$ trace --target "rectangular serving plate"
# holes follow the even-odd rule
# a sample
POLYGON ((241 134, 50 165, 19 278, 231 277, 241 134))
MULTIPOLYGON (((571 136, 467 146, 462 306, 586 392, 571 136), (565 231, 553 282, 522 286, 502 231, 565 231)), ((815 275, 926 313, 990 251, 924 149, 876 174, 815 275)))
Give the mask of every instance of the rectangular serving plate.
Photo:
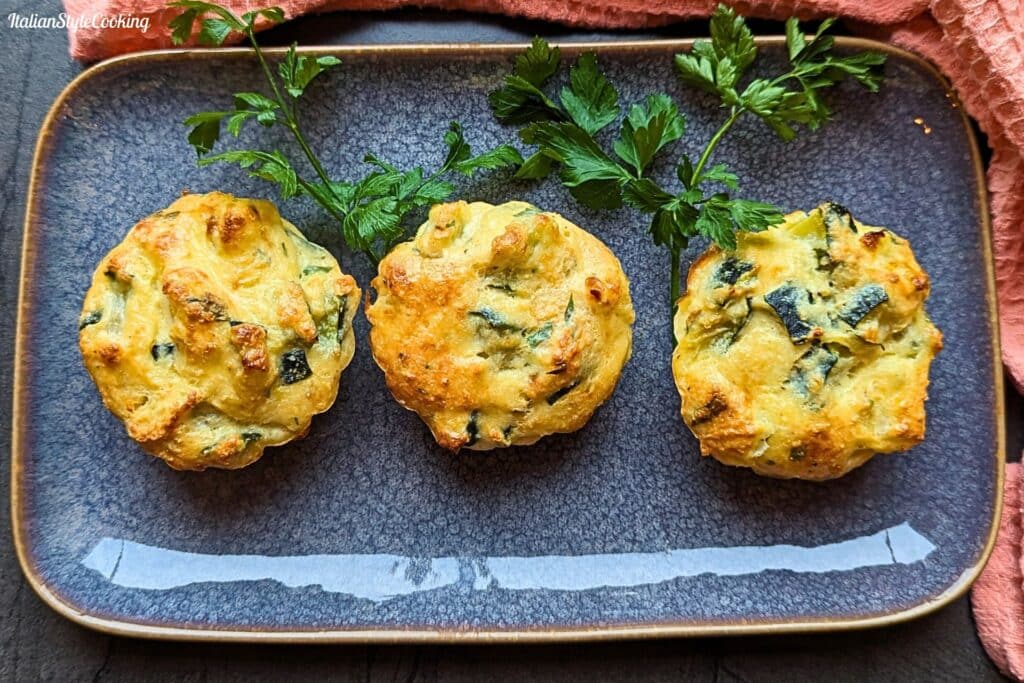
MULTIPOLYGON (((1003 411, 990 236, 983 172, 973 132, 943 78, 921 59, 881 43, 840 37, 840 49, 878 49, 889 54, 886 86, 874 97, 845 85, 833 96, 834 122, 786 146, 757 121, 742 121, 715 155, 738 171, 748 196, 806 209, 827 198, 848 205, 864 223, 889 226, 910 240, 934 284, 928 310, 945 335, 946 347, 933 365, 927 440, 907 454, 879 458, 841 480, 824 484, 768 480, 699 457, 696 443, 679 418, 669 367, 670 333, 664 295, 667 259, 648 239, 643 218, 626 211, 604 215, 580 209, 553 181, 533 185, 500 178, 465 184, 456 196, 499 202, 519 197, 564 215, 603 238, 624 262, 637 311, 634 354, 614 395, 582 431, 509 451, 452 456, 437 449, 419 420, 393 402, 367 349, 365 319, 358 317, 356 358, 344 374, 337 404, 316 419, 308 439, 270 452, 242 472, 178 473, 143 453, 104 409, 79 359, 76 327, 81 299, 94 266, 137 220, 171 202, 182 188, 276 198, 269 188, 228 167, 196 168, 179 121, 193 112, 223 107, 233 91, 261 89, 261 77, 249 50, 158 51, 121 57, 92 67, 70 83, 51 108, 38 139, 26 213, 14 383, 11 514, 17 552, 28 581, 46 603, 77 623, 118 635, 193 640, 369 642, 558 641, 852 629, 896 623, 925 614, 964 594, 992 549, 1001 499, 1004 455, 1003 411)), ((338 54, 346 64, 310 89, 305 123, 331 174, 353 177, 367 148, 401 165, 436 164, 448 120, 461 119, 471 143, 480 148, 513 137, 487 111, 486 93, 498 84, 521 45, 419 45, 304 48, 306 54, 338 54)), ((562 44, 564 60, 593 48, 628 103, 655 89, 671 93, 689 119, 681 147, 692 154, 722 118, 714 102, 678 84, 669 59, 692 41, 562 44)), ((313 233, 325 235, 328 222, 313 206, 294 200, 278 203, 284 216, 313 233)), ((782 38, 761 38, 763 63, 783 60, 782 38)), ((244 132, 244 143, 288 145, 282 133, 244 132)), ((348 254, 341 263, 365 285, 373 274, 348 254)))

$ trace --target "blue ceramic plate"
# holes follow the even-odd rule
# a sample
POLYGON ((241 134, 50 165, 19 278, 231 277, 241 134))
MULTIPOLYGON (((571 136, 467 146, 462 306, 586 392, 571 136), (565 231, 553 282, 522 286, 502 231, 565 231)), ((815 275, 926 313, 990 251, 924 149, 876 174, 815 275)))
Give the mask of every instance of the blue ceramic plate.
MULTIPOLYGON (((945 83, 919 59, 890 50, 886 85, 877 97, 850 86, 834 93, 835 121, 786 145, 757 120, 744 120, 716 155, 740 173, 746 194, 792 210, 834 198, 866 223, 891 227, 910 239, 935 284, 928 310, 945 335, 946 347, 933 365, 926 441, 908 453, 878 458, 841 480, 823 484, 770 480, 702 458, 680 417, 670 370, 670 325, 665 297, 668 257, 650 242, 643 218, 630 211, 602 215, 579 208, 555 182, 518 183, 502 177, 464 185, 459 196, 496 202, 517 198, 560 213, 603 238, 624 262, 636 304, 635 352, 612 399, 577 434, 549 437, 532 447, 453 456, 437 448, 420 420, 393 401, 369 352, 365 318, 357 318, 357 350, 333 409, 315 420, 310 435, 239 471, 176 472, 141 451, 102 403, 79 358, 75 325, 94 265, 138 219, 169 204, 184 188, 277 198, 270 187, 230 167, 197 168, 180 121, 190 113, 227 106, 232 91, 261 89, 262 79, 252 55, 241 50, 152 53, 106 62, 84 73, 58 99, 40 134, 27 217, 14 403, 13 505, 16 542, 27 577, 44 599, 67 617, 107 631, 155 637, 294 640, 550 640, 848 628, 897 621, 932 610, 963 592, 978 572, 992 541, 1002 476, 1001 396, 986 208, 975 141, 945 83)), ((311 139, 334 175, 363 174, 362 155, 368 148, 402 166, 438 164, 448 120, 459 118, 478 149, 512 137, 490 115, 486 101, 519 47, 331 48, 346 64, 312 87, 305 116, 311 139)), ((673 94, 690 121, 681 147, 693 153, 723 117, 715 103, 678 83, 669 58, 687 42, 600 44, 600 58, 628 103, 655 89, 673 94)), ((306 200, 279 202, 283 214, 314 235, 330 235, 328 218, 306 200)), ((248 130, 240 140, 295 152, 282 130, 248 130)), ((777 68, 784 54, 779 40, 762 41, 765 68, 777 68)), ((343 253, 342 264, 365 285, 372 274, 362 261, 343 253)))

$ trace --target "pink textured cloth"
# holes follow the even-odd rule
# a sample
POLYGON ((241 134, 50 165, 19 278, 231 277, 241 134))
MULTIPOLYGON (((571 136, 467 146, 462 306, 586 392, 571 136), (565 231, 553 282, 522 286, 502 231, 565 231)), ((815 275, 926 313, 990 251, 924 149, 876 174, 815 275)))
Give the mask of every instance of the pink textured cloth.
POLYGON ((1022 482, 1024 467, 1017 463, 1007 465, 1003 507, 998 540, 988 563, 972 588, 972 604, 979 636, 988 654, 1003 673, 1019 681, 1024 680, 1024 594, 1021 589, 1024 584, 1024 565, 1022 555, 1022 482))
MULTIPOLYGON (((749 0, 730 3, 746 16, 781 19, 794 14, 802 18, 836 15, 851 19, 860 32, 914 51, 934 62, 951 81, 965 107, 986 134, 993 151, 987 178, 992 208, 1003 359, 1018 388, 1024 389, 1024 7, 1019 0, 749 0)), ((240 13, 270 4, 282 7, 288 17, 337 10, 378 10, 410 5, 508 14, 587 27, 639 27, 660 25, 710 15, 719 0, 277 0, 220 0, 240 13)), ((1004 673, 1024 681, 1024 570, 1022 566, 1021 467, 1010 464, 1000 539, 990 562, 973 590, 973 603, 980 636, 987 651, 1004 673)), ((70 17, 128 14, 151 19, 149 31, 84 28, 70 31, 70 51, 74 58, 90 61, 138 50, 170 47, 167 24, 176 11, 169 11, 164 0, 63 0, 70 17)))

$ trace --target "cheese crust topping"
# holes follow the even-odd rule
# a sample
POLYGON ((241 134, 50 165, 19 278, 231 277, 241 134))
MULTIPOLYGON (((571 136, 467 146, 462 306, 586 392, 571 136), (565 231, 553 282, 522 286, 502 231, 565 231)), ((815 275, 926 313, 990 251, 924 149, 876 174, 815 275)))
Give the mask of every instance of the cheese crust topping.
POLYGON ((141 220, 99 264, 84 300, 79 335, 84 362, 109 410, 124 421, 130 437, 175 469, 240 468, 260 458, 265 447, 283 444, 306 433, 313 415, 330 408, 336 397, 341 373, 355 352, 352 322, 361 295, 353 278, 341 272, 335 259, 324 249, 307 241, 293 225, 281 218, 272 203, 215 193, 183 196, 167 208, 141 220))
POLYGON ((822 480, 841 476, 878 453, 904 450, 923 440, 929 367, 943 340, 923 308, 931 285, 906 240, 885 229, 861 225, 842 207, 828 202, 808 213, 798 212, 786 216, 784 223, 756 233, 739 233, 737 250, 727 253, 713 246, 690 267, 685 295, 679 300, 674 325, 677 342, 672 369, 682 400, 682 417, 700 441, 702 454, 770 476, 822 480))
POLYGON ((522 201, 502 204, 456 202, 434 206, 413 241, 399 245, 382 260, 372 285, 378 296, 365 310, 372 326, 370 339, 373 355, 384 372, 389 389, 403 406, 420 414, 441 446, 454 451, 530 444, 547 434, 579 430, 612 392, 631 351, 631 328, 634 318, 627 279, 616 257, 600 240, 556 214, 544 212, 522 201))

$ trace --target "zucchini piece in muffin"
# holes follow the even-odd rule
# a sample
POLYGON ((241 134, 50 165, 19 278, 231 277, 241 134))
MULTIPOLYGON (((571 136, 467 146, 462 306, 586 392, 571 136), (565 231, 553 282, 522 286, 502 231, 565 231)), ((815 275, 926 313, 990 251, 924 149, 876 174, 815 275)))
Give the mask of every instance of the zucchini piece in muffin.
POLYGON ((702 454, 767 476, 821 480, 838 477, 869 460, 874 454, 908 449, 924 438, 929 365, 942 345, 942 336, 924 311, 931 284, 906 241, 886 229, 862 225, 838 204, 826 203, 810 212, 790 213, 782 224, 757 233, 739 233, 737 250, 727 253, 712 245, 691 267, 675 319, 676 349, 673 356, 673 374, 682 399, 682 417, 700 441, 702 454))
POLYGON ((341 373, 355 352, 352 322, 361 294, 353 278, 342 273, 335 259, 324 249, 305 240, 294 225, 281 218, 272 203, 216 193, 183 196, 168 207, 143 219, 100 261, 85 299, 79 323, 79 340, 84 362, 109 410, 124 421, 130 437, 175 469, 240 468, 258 459, 266 447, 280 445, 307 433, 313 415, 327 410, 336 398, 341 373))
POLYGON ((558 215, 519 201, 496 205, 463 202, 435 205, 412 241, 399 245, 382 260, 373 283, 378 298, 365 309, 371 325, 370 341, 373 354, 398 402, 422 417, 440 445, 452 451, 532 444, 549 433, 578 431, 612 392, 631 351, 633 312, 627 279, 618 260, 601 241, 558 215))

